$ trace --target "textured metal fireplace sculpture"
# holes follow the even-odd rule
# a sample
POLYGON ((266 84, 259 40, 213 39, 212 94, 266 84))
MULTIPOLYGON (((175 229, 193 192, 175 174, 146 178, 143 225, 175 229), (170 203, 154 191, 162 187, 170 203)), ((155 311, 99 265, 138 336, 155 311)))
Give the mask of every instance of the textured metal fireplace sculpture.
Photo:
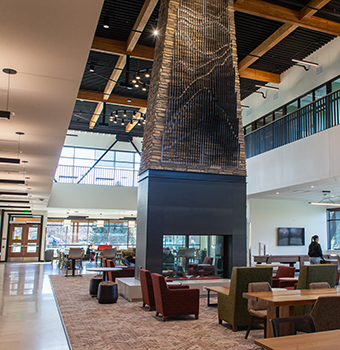
POLYGON ((165 117, 165 128, 162 140, 161 161, 166 162, 208 166, 229 167, 238 167, 239 153, 239 121, 237 117, 237 97, 235 89, 235 71, 233 61, 228 12, 228 2, 216 0, 180 0, 177 15, 177 27, 175 31, 173 54, 171 62, 171 75, 169 85, 169 99, 165 117))

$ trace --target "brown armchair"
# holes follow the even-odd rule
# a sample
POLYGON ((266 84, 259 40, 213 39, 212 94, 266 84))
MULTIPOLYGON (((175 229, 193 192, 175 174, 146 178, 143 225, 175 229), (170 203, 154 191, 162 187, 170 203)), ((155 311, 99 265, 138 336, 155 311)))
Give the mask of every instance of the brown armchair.
POLYGON ((195 314, 195 318, 198 319, 199 309, 199 289, 169 289, 166 283, 164 276, 154 273, 152 275, 151 273, 153 286, 156 310, 156 317, 159 313, 163 315, 163 321, 167 321, 166 320, 168 316, 195 314))
POLYGON ((285 277, 294 277, 295 273, 295 267, 281 266, 279 266, 275 276, 273 277, 272 281, 272 285, 273 289, 274 287, 279 288, 280 278, 285 277))
POLYGON ((215 267, 213 264, 213 258, 211 257, 205 257, 202 263, 203 264, 188 264, 187 266, 187 270, 189 275, 214 275, 215 273, 215 267))
MULTIPOLYGON (((149 305, 149 311, 152 311, 153 307, 155 307, 155 303, 153 287, 152 279, 151 274, 149 270, 141 269, 139 269, 140 276, 140 280, 142 292, 143 302, 143 307, 145 307, 145 305, 149 305)), ((181 285, 177 286, 173 285, 175 286, 168 286, 170 290, 171 289, 189 289, 189 285, 181 285)))

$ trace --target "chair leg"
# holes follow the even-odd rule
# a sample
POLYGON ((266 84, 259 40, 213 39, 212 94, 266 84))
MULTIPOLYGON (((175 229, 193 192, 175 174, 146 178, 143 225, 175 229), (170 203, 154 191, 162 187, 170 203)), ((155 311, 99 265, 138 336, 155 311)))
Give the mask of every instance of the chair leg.
POLYGON ((160 315, 159 314, 159 312, 156 312, 156 316, 160 315))
POLYGON ((254 316, 251 316, 251 317, 247 331, 245 337, 246 340, 250 332, 251 328, 253 324, 254 318, 254 316))
POLYGON ((149 306, 149 311, 152 311, 153 307, 151 306, 149 306))
POLYGON ((222 319, 219 319, 219 324, 222 324, 222 319))
POLYGON ((198 314, 195 314, 195 319, 198 319, 198 314))
POLYGON ((167 319, 167 316, 163 316, 163 321, 164 323, 167 319))
POLYGON ((233 326, 233 332, 237 332, 237 326, 233 326))
POLYGON ((267 320, 265 317, 264 322, 264 338, 267 338, 267 320))
POLYGON ((145 303, 143 301, 143 306, 141 307, 145 307, 145 303))

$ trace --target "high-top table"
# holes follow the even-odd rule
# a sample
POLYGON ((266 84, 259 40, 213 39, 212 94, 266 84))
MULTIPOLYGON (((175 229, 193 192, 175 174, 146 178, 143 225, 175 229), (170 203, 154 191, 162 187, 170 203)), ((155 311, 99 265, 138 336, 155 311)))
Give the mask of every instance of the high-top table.
POLYGON ((267 305, 267 337, 273 337, 273 335, 270 320, 274 318, 294 316, 294 306, 299 305, 306 305, 315 303, 319 296, 340 296, 340 287, 336 288, 316 289, 293 290, 261 292, 251 292, 243 293, 244 298, 258 301, 267 305))
POLYGON ((105 272, 114 271, 118 271, 122 270, 122 268, 112 267, 94 267, 92 268, 87 268, 86 271, 90 271, 103 272, 103 281, 105 281, 105 272))
POLYGON ((328 331, 302 334, 265 339, 259 339, 254 341, 256 345, 267 350, 318 350, 322 349, 333 350, 339 350, 339 344, 340 330, 334 330, 332 331, 328 331))

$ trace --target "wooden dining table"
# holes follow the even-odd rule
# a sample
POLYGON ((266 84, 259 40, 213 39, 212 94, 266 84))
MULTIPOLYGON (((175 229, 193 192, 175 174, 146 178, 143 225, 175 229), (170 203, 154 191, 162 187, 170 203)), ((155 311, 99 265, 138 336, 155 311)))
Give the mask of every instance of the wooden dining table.
POLYGON ((267 338, 273 337, 272 329, 270 321, 273 318, 294 316, 295 311, 294 306, 299 305, 310 305, 315 303, 319 296, 340 296, 340 288, 315 289, 289 290, 281 291, 253 292, 243 293, 243 297, 251 300, 258 301, 267 305, 267 338))
POLYGON ((308 333, 288 336, 279 337, 262 339, 254 340, 255 344, 266 350, 318 350, 322 349, 333 350, 339 350, 339 344, 340 330, 331 330, 333 331, 328 331, 312 333, 308 333))

